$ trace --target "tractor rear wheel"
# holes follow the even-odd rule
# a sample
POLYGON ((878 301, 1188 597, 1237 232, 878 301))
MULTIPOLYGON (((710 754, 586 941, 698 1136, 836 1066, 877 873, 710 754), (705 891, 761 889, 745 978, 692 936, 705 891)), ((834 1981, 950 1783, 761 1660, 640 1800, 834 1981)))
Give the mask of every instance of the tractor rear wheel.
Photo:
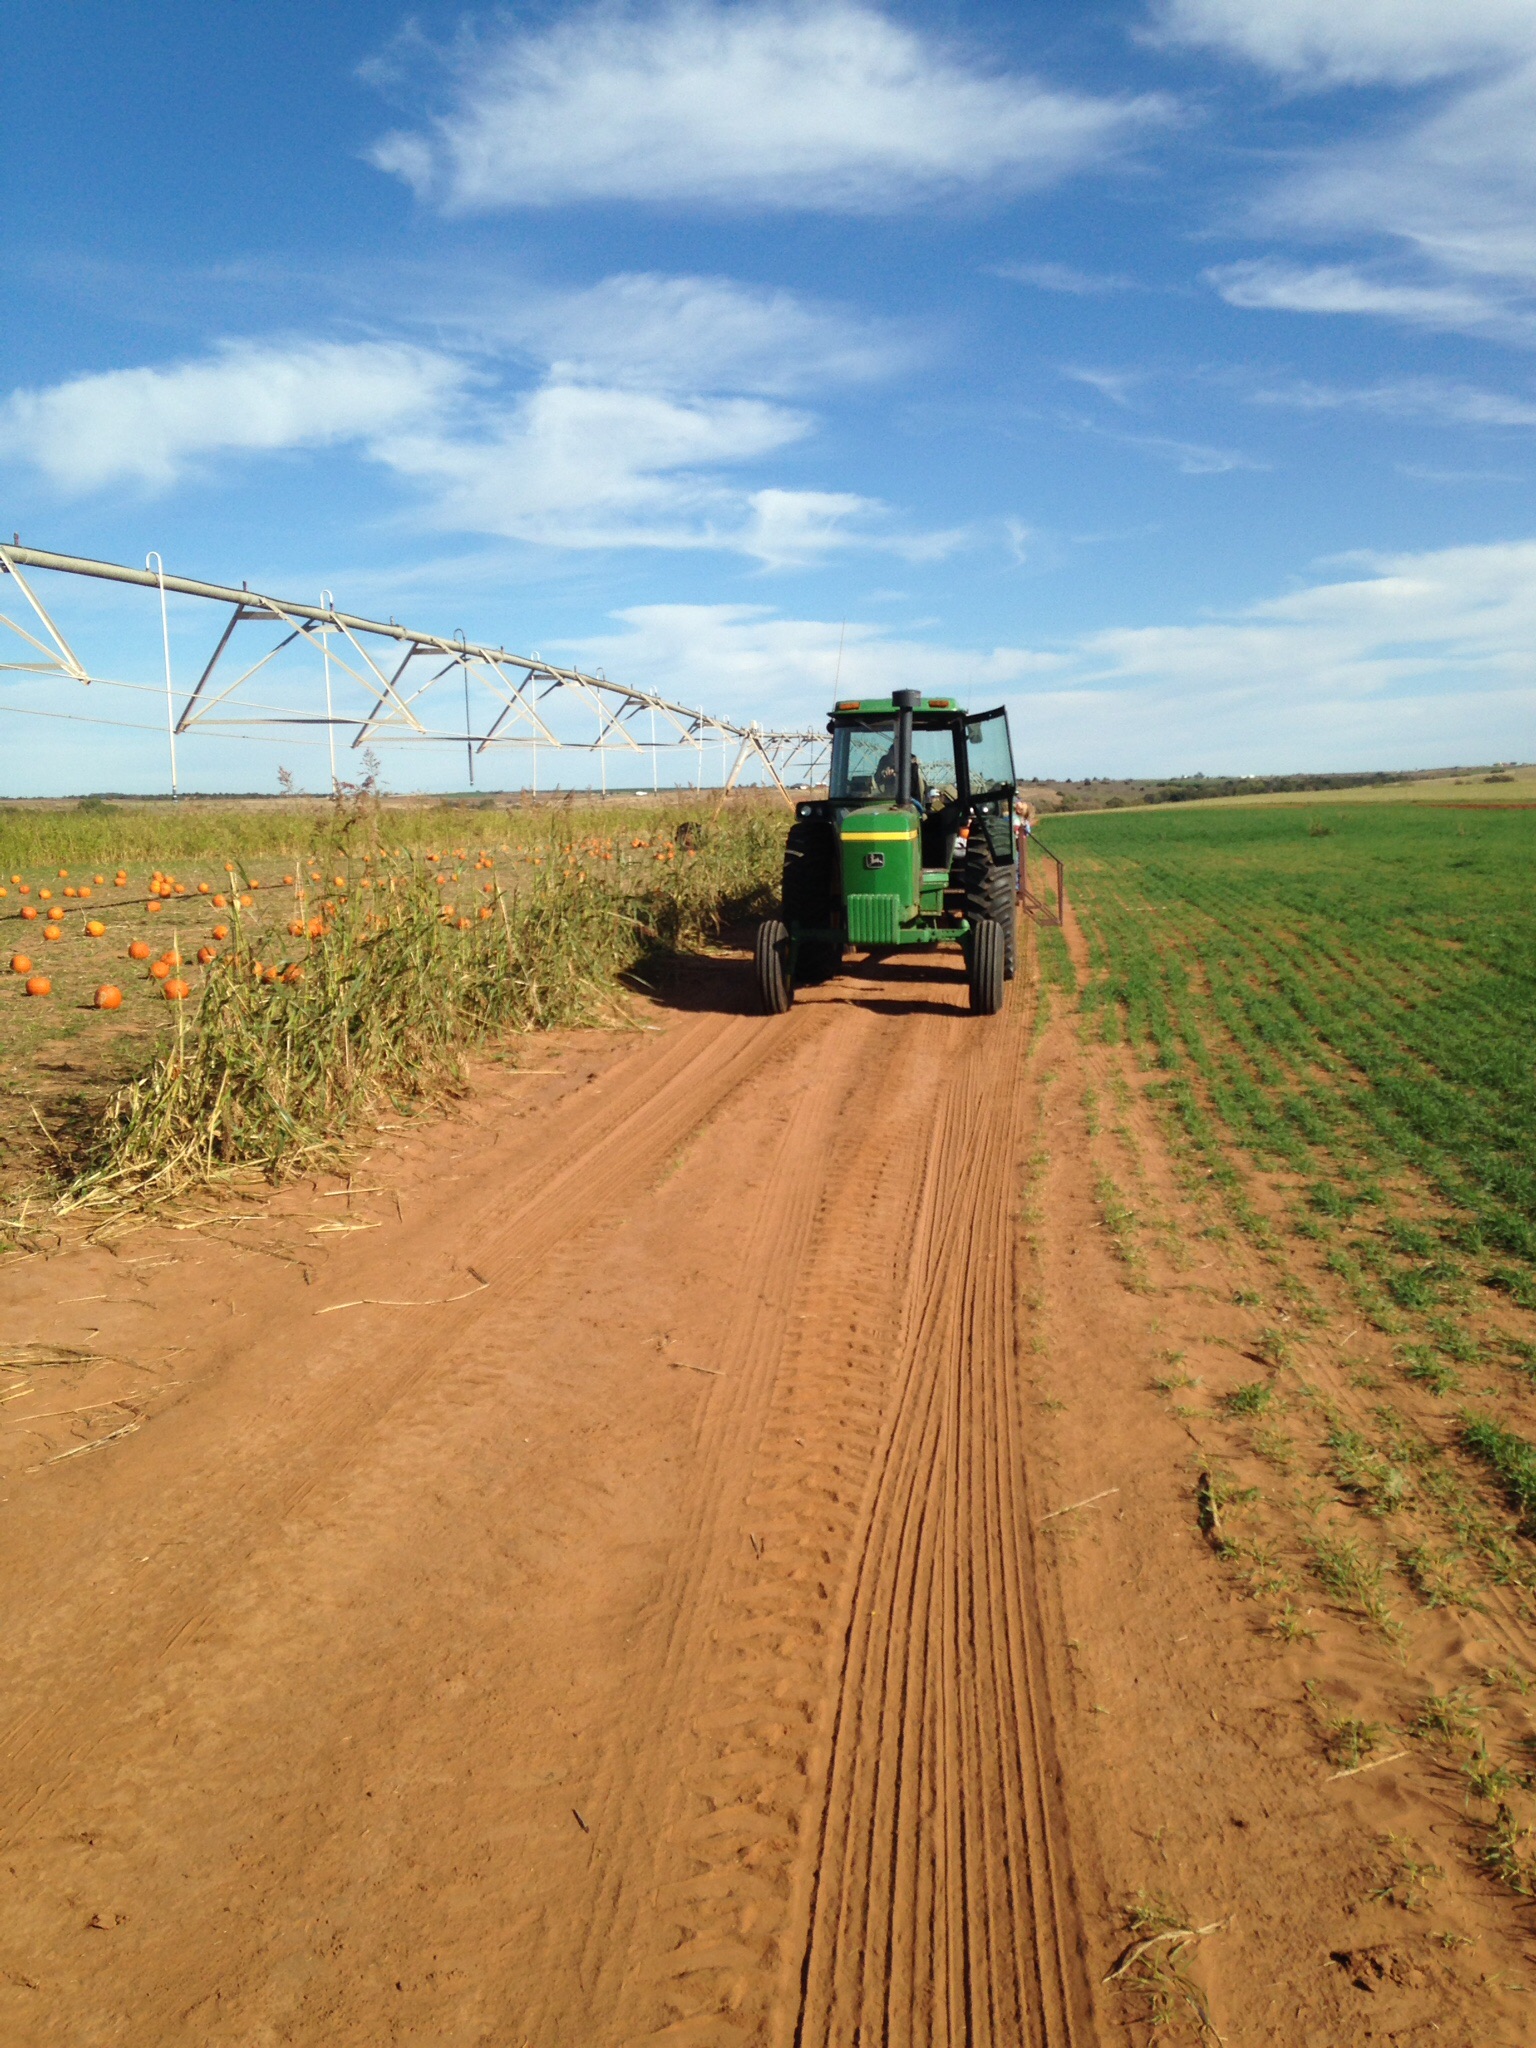
POLYGON ((790 943, 788 931, 780 920, 768 919, 759 924, 755 944, 754 961, 759 998, 764 1012, 771 1015, 785 1013, 793 1003, 794 987, 789 965, 790 943))
POLYGON ((1005 935, 1003 927, 991 918, 980 918, 973 924, 969 937, 967 960, 971 1012, 991 1016, 1001 1010, 1005 993, 1005 935))
MULTIPOLYGON (((834 887, 837 865, 837 844, 832 828, 824 819, 797 819, 790 829, 786 843, 780 898, 785 921, 796 928, 832 928, 836 914, 834 887)), ((840 966, 844 947, 835 940, 801 939, 797 948, 797 980, 808 985, 824 980, 840 966)))
POLYGON ((968 852, 965 867, 966 916, 972 920, 991 919, 999 925, 1003 934, 1005 979, 1014 979, 1017 965, 1017 869, 1012 863, 996 861, 984 839, 979 845, 973 843, 968 852))

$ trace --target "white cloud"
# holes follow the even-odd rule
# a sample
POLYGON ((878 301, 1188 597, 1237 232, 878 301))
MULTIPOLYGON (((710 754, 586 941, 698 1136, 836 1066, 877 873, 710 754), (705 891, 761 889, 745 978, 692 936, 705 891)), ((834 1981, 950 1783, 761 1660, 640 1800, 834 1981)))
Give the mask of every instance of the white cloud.
POLYGON ((1536 427, 1536 400, 1430 377, 1390 380, 1366 387, 1338 387, 1304 381, 1261 388, 1251 394, 1252 402, 1304 411, 1362 410, 1397 418, 1421 418, 1449 424, 1523 428, 1536 427))
POLYGON ((431 487, 440 525, 565 546, 659 545, 664 546, 734 545, 743 521, 745 495, 727 488, 714 471, 773 452, 804 436, 811 423, 800 413, 750 397, 682 401, 659 394, 567 383, 547 383, 484 423, 479 434, 422 431, 379 438, 373 452, 397 472, 431 487))
POLYGON ((124 482, 165 489, 202 457, 318 446, 364 437, 437 412, 469 379, 466 365, 440 354, 395 344, 267 343, 229 342, 204 359, 155 368, 133 368, 80 377, 43 390, 16 390, 0 408, 0 450, 28 461, 65 492, 85 492, 124 482))
MULTIPOLYGON (((847 622, 838 689, 852 696, 907 686, 955 696, 975 706, 1005 698, 1011 706, 1017 757, 1027 774, 1263 772, 1305 768, 1403 766, 1521 754, 1536 705, 1536 541, 1361 558, 1357 571, 1191 625, 1131 627, 1101 631, 1055 648, 968 648, 918 639, 868 620, 847 622)), ((826 711, 836 671, 841 621, 782 618, 758 607, 664 605, 622 611, 616 632, 576 643, 574 653, 614 675, 666 688, 682 699, 741 709, 770 722, 800 723, 826 711)))
POLYGON ((1418 84, 1464 72, 1502 59, 1536 54, 1536 19, 1528 0, 1261 0, 1166 0, 1156 13, 1155 39, 1214 49, 1311 85, 1418 84))
POLYGON ((1061 654, 1001 646, 980 651, 905 638, 874 622, 782 619, 764 607, 658 605, 637 607, 615 614, 624 630, 573 643, 583 662, 604 665, 607 673, 665 688, 683 701, 742 708, 765 722, 797 722, 826 715, 835 678, 841 694, 873 695, 904 687, 996 700, 1000 692, 1032 675, 1052 673, 1064 664, 1061 654))
POLYGON ((610 200, 854 213, 891 211, 978 188, 1031 189, 1098 164, 1169 113, 1166 101, 1093 98, 971 63, 854 0, 727 6, 719 0, 677 0, 648 14, 614 4, 583 9, 536 31, 504 26, 493 35, 466 37, 451 57, 452 107, 422 130, 387 134, 370 153, 376 166, 405 178, 421 197, 456 213, 610 200))
POLYGON ((0 404, 0 450, 26 460, 66 491, 81 493, 127 482, 163 489, 219 457, 347 442, 420 489, 422 515, 438 527, 560 547, 729 549, 776 568, 855 546, 927 559, 957 544, 958 536, 902 533, 884 505, 851 492, 785 489, 735 474, 808 437, 816 422, 782 395, 873 378, 914 357, 905 340, 784 292, 752 289, 719 278, 615 277, 580 292, 529 297, 515 308, 462 318, 457 329, 480 343, 473 357, 382 343, 227 343, 201 361, 115 371, 13 395, 0 404), (517 343, 537 380, 520 394, 497 391, 492 340, 517 343))
POLYGON ((915 343, 891 323, 863 320, 782 289, 751 288, 723 278, 624 273, 577 292, 523 292, 509 303, 473 318, 478 335, 533 349, 557 380, 590 382, 663 392, 731 391, 779 397, 872 381, 905 368, 918 358, 915 343))

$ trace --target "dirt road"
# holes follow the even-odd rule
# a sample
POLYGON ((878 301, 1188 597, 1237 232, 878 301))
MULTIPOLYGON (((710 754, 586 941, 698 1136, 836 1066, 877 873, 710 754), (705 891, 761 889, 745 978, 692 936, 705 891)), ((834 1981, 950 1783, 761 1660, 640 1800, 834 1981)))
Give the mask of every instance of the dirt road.
MULTIPOLYGON (((488 1068, 453 1120, 383 1134, 350 1189, 305 1187, 238 1221, 150 1231, 0 1268, 13 1369, 0 1425, 6 1618, 0 2038, 19 2044, 451 2044, 820 2048, 1086 2048, 1152 2011, 1102 1981, 1126 1941, 1125 1902, 1143 1884, 1179 1889, 1193 1918, 1234 1928, 1200 1995, 1241 2040, 1296 2044, 1420 2036, 1340 2030, 1359 1996, 1305 1902, 1347 1917, 1360 1831, 1294 1754, 1300 1685, 1253 1636, 1191 1522, 1185 1434, 1144 1389, 1166 1310, 1121 1285, 1093 1209, 1090 1149, 1070 1097, 1083 1055, 1064 1015, 1045 1029, 1022 982, 1001 1018, 973 1020, 947 960, 852 970, 778 1020, 748 1016, 744 965, 715 960, 641 1030, 523 1046, 524 1070, 488 1068), (1223 1726, 1253 1704, 1274 1741, 1223 1726)), ((1441 2010, 1456 1988, 1440 1965, 1398 2013, 1441 2010)), ((1517 2040, 1488 2000, 1478 2042, 1517 2040)))

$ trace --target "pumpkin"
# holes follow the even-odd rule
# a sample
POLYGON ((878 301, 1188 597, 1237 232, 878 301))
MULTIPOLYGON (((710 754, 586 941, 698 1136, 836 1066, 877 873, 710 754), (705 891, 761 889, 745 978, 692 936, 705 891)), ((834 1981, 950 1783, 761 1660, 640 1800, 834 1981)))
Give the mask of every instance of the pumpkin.
POLYGON ((91 886, 82 884, 76 891, 77 897, 82 900, 90 898, 93 892, 91 886))
POLYGON ((200 882, 198 885, 198 893, 205 895, 210 893, 210 885, 206 882, 200 882))
POLYGON ((45 997, 51 994, 51 981, 48 977, 41 975, 34 975, 28 979, 25 989, 27 996, 45 997))
POLYGON ((92 919, 87 921, 85 928, 86 934, 94 938, 105 936, 106 927, 101 921, 92 919))
POLYGON ((145 906, 147 913, 157 915, 161 912, 162 906, 160 902, 156 899, 152 899, 147 902, 145 906))
POLYGON ((164 998, 169 1001, 182 1001, 192 993, 188 983, 178 978, 170 978, 164 983, 163 992, 164 998))
POLYGON ((24 905, 21 910, 21 915, 24 920, 35 921, 39 915, 35 906, 29 905, 24 905))
POLYGON ((18 953, 11 958, 11 971, 18 975, 26 975, 31 973, 33 963, 30 958, 24 954, 18 953))
POLYGON ((211 935, 214 940, 221 942, 228 938, 228 927, 222 923, 212 928, 211 935))
POLYGON ((212 899, 213 907, 222 909, 227 906, 227 897, 223 894, 215 894, 212 899))
POLYGON ((172 971, 170 962, 162 959, 152 962, 149 971, 152 977, 163 982, 169 979, 172 971))
POLYGON ((147 942, 142 940, 134 940, 127 949, 129 959, 141 961, 148 959, 150 954, 150 948, 147 942))
POLYGON ((76 889, 72 884, 64 889, 63 894, 66 898, 74 898, 78 894, 76 889))
POLYGON ((96 1008, 102 1010, 115 1010, 120 1008, 122 1003, 122 992, 117 986, 108 984, 100 987, 95 992, 94 1003, 96 1008))
POLYGON ((51 900, 52 894, 51 890, 45 887, 41 887, 38 892, 40 900, 45 901, 51 900))
POLYGON ((199 949, 196 957, 199 963, 206 966, 218 957, 217 951, 214 947, 206 945, 199 949))
POLYGON ((44 937, 47 942, 58 942, 62 940, 63 934, 62 927, 51 923, 45 926, 44 937))
POLYGON ((105 884, 105 879, 104 875, 100 873, 93 874, 93 883, 99 886, 105 884))

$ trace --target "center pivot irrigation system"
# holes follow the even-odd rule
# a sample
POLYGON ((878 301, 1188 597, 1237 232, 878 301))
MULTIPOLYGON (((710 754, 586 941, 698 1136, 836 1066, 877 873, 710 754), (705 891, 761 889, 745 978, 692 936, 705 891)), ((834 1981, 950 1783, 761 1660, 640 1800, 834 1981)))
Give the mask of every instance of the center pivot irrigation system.
POLYGON ((610 756, 626 757, 632 769, 649 757, 651 785, 657 788, 663 751, 693 749, 696 784, 703 785, 705 747, 721 746, 721 787, 728 791, 756 764, 784 795, 824 780, 828 743, 824 731, 771 729, 715 715, 654 693, 506 649, 340 612, 327 591, 316 605, 167 574, 155 553, 141 569, 12 545, 0 545, 0 569, 24 602, 18 619, 0 610, 0 622, 29 650, 22 660, 0 662, 0 674, 32 674, 74 685, 159 693, 162 686, 108 676, 79 658, 23 570, 144 588, 159 592, 165 723, 173 795, 177 792, 176 739, 216 731, 254 737, 267 728, 299 728, 328 741, 333 788, 338 737, 354 751, 390 743, 464 746, 472 785, 478 757, 507 751, 524 759, 537 792, 540 748, 597 755, 603 792, 607 793, 610 756), (191 689, 174 684, 168 594, 230 609, 191 689), (263 698, 250 687, 262 675, 263 698))

